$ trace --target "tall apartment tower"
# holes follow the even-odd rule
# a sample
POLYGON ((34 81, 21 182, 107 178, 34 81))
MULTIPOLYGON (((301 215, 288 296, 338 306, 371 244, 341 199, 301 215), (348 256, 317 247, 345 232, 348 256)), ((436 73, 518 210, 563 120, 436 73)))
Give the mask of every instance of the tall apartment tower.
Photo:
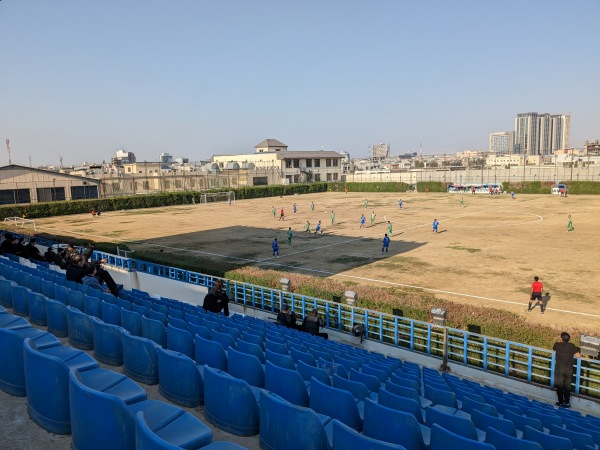
POLYGON ((541 114, 532 112, 518 114, 515 120, 515 134, 514 149, 516 153, 531 155, 550 155, 555 150, 568 148, 570 140, 570 115, 551 115, 547 113, 541 114))
POLYGON ((489 140, 489 151, 498 154, 512 154, 514 150, 514 137, 515 133, 511 131, 507 132, 499 132, 491 133, 489 140))

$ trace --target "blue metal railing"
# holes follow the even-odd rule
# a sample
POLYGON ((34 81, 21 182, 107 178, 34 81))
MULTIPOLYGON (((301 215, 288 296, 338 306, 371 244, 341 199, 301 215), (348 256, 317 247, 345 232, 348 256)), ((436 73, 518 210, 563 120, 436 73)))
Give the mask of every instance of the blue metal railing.
MULTIPOLYGON (((365 327, 365 337, 374 341, 436 357, 442 357, 445 350, 449 361, 504 376, 554 387, 555 354, 552 350, 536 347, 447 327, 447 341, 444 347, 444 328, 428 323, 317 298, 232 280, 222 279, 232 302, 264 311, 276 313, 284 302, 298 315, 304 316, 316 307, 324 319, 326 328, 350 334, 354 323, 362 323, 365 327)), ((93 257, 97 259, 107 259, 109 265, 130 271, 136 271, 210 288, 217 277, 102 252, 95 251, 93 257)), ((600 361, 577 358, 575 367, 574 393, 600 398, 600 361)))

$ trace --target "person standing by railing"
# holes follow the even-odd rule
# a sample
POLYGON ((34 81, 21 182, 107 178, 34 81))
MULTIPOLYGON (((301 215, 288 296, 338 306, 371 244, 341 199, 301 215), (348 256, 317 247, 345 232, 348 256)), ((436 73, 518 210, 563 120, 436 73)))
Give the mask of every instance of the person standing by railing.
POLYGON ((554 344, 553 349, 556 353, 554 375, 554 382, 557 392, 558 402, 555 404, 560 407, 570 408, 570 394, 573 372, 574 357, 578 358, 581 356, 580 352, 580 348, 569 342, 571 336, 566 331, 561 334, 561 341, 554 344))

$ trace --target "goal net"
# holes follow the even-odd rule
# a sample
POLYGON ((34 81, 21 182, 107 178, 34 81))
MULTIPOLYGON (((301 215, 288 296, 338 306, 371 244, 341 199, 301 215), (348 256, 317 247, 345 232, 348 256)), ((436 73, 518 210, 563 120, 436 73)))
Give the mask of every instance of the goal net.
POLYGON ((208 203, 221 202, 234 204, 235 200, 235 191, 225 191, 227 192, 206 193, 202 194, 201 201, 203 203, 208 203))

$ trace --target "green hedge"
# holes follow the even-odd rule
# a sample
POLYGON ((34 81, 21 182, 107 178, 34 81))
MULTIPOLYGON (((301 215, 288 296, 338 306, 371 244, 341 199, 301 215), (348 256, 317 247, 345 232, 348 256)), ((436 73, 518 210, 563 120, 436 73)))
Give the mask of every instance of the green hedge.
POLYGON ((405 192, 410 190, 410 185, 402 182, 374 182, 370 183, 360 182, 350 182, 346 183, 341 182, 327 183, 327 190, 331 192, 343 192, 346 186, 349 192, 405 192))
MULTIPOLYGON (((551 194, 551 188, 554 183, 552 182, 528 181, 523 182, 512 183, 508 182, 503 182, 503 190, 507 192, 513 191, 518 194, 551 194)), ((600 182, 582 181, 569 181, 564 183, 567 185, 569 194, 577 194, 600 195, 600 182)))
POLYGON ((417 192, 426 192, 426 188, 430 192, 447 192, 449 183, 433 181, 427 182, 417 182, 417 192))

